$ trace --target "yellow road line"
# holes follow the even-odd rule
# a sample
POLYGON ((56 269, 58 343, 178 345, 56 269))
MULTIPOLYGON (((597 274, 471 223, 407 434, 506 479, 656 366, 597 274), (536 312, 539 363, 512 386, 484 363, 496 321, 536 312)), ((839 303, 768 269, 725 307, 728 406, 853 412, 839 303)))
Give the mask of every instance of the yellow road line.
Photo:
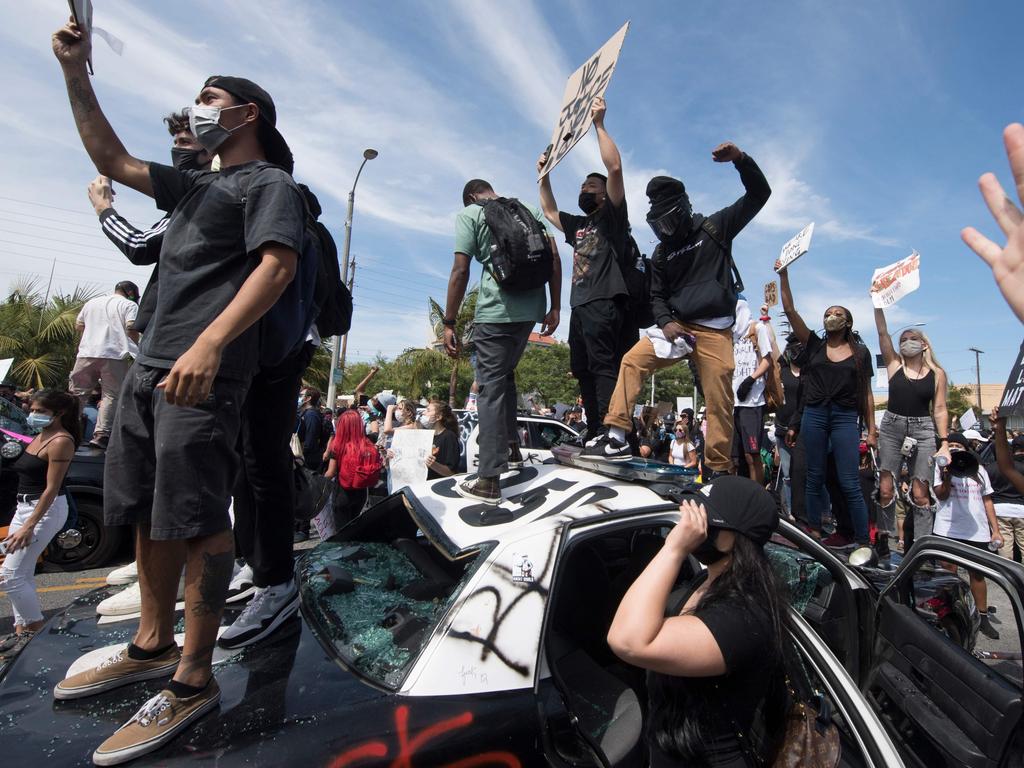
MULTIPOLYGON (((37 593, 45 593, 59 591, 70 591, 75 590, 84 591, 88 591, 99 585, 96 583, 86 583, 85 578, 73 584, 35 588, 37 593)), ((6 592, 0 592, 0 596, 6 596, 6 592)))

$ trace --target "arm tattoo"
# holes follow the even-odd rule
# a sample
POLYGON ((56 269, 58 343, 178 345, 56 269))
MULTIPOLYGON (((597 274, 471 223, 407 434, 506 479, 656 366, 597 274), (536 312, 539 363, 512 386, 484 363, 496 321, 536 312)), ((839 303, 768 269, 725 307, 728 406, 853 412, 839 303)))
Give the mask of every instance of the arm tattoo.
POLYGON ((77 121, 85 121, 88 117, 97 107, 96 102, 90 87, 83 83, 79 77, 74 77, 68 83, 68 92, 73 113, 77 121))
POLYGON ((192 614, 198 617, 219 615, 224 608, 233 567, 234 554, 231 550, 215 554, 203 553, 203 567, 198 586, 200 597, 199 602, 191 607, 192 614))

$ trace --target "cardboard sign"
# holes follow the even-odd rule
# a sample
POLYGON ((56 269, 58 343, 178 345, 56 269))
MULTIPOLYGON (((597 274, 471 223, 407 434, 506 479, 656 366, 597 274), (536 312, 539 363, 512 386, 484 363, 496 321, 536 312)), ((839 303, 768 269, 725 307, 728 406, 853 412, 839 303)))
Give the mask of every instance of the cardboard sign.
POLYGON ((873 306, 879 309, 883 309, 894 304, 900 299, 919 288, 920 284, 920 254, 914 250, 909 257, 895 263, 874 271, 870 290, 873 306))
POLYGON ((978 420, 974 412, 973 408, 969 408, 965 413, 961 415, 959 420, 961 431, 972 429, 978 425, 978 420))
POLYGON ((432 455, 432 451, 434 434, 433 430, 417 429, 399 429, 394 431, 390 450, 395 454, 388 462, 388 491, 392 492, 403 487, 424 481, 427 475, 426 459, 432 455))
POLYGON ((787 267, 809 250, 814 228, 814 221, 785 244, 782 249, 774 271, 778 272, 787 267))
POLYGON ((547 162, 542 169, 538 178, 542 178, 553 169, 588 132, 592 123, 590 112, 594 100, 604 95, 615 67, 629 25, 627 21, 613 37, 584 64, 571 75, 567 82, 557 123, 551 139, 547 162))
POLYGON ((1008 417, 1024 414, 1024 342, 1022 342, 1018 355, 1009 375, 999 406, 999 417, 1008 417))
POLYGON ((764 285, 764 302, 769 308, 778 305, 778 295, 777 284, 774 280, 764 285))

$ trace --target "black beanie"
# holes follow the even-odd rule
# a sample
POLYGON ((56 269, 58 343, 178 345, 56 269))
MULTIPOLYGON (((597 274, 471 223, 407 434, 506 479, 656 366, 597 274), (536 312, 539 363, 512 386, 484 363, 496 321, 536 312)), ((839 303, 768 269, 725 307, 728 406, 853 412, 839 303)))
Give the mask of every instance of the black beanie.
POLYGON ((656 217, 667 211, 681 199, 686 196, 685 186, 680 180, 665 176, 656 176, 649 181, 646 191, 651 207, 649 217, 656 217))

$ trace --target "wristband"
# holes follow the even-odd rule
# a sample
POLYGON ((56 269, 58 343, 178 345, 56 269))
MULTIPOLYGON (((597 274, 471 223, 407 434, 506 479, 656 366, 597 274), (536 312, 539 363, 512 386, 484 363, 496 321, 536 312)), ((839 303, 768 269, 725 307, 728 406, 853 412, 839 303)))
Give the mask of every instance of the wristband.
POLYGON ((442 320, 442 326, 447 327, 454 328, 456 325, 456 320, 451 320, 444 318, 442 320))
POLYGON ((941 449, 943 443, 948 442, 948 437, 936 437, 935 441, 936 443, 936 449, 941 449))

